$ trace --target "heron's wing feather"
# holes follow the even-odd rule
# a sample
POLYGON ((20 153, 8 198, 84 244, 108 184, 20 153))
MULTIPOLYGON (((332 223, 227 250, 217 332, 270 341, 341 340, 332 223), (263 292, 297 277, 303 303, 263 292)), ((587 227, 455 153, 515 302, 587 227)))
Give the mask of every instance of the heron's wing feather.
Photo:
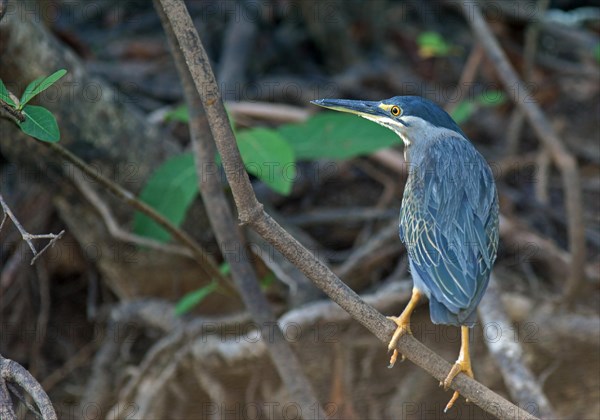
POLYGON ((408 250, 413 268, 438 301, 455 314, 468 316, 478 304, 487 285, 491 268, 496 256, 498 237, 498 207, 496 190, 490 168, 481 156, 467 140, 458 138, 438 140, 430 145, 422 160, 413 165, 406 188, 401 212, 400 235, 408 250))

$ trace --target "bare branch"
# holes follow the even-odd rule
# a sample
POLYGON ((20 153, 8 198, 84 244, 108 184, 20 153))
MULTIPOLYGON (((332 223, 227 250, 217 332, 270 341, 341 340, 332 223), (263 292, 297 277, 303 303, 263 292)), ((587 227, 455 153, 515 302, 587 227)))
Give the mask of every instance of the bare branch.
POLYGON ((42 385, 45 390, 49 391, 64 379, 76 369, 84 366, 86 367, 90 365, 90 360, 100 344, 97 340, 95 340, 85 344, 82 348, 78 350, 76 354, 71 357, 59 368, 55 370, 43 379, 42 385))
POLYGON ((0 206, 2 207, 3 213, 2 221, 0 223, 0 231, 4 225, 5 221, 9 218, 20 233, 22 238, 27 244, 33 253, 33 257, 30 264, 33 265, 39 256, 41 256, 45 251, 51 247, 64 235, 65 231, 63 230, 57 234, 40 234, 34 235, 27 232, 13 213, 3 198, 2 194, 0 194, 0 206), (33 243, 35 239, 50 239, 50 241, 38 252, 33 243))
POLYGON ((4 380, 4 379, 0 378, 0 418, 8 420, 17 420, 17 417, 13 409, 12 404, 12 400, 9 394, 8 389, 4 380))
POLYGON ((73 181, 80 191, 98 212, 102 218, 110 234, 115 238, 122 241, 135 244, 157 250, 163 252, 186 256, 193 258, 193 255, 189 248, 176 245, 171 245, 131 233, 121 228, 109 208, 88 183, 84 182, 77 169, 77 173, 74 173, 73 181))
POLYGON ((304 122, 311 114, 304 108, 283 104, 277 104, 262 102, 248 102, 244 101, 236 102, 230 101, 226 103, 228 111, 236 118, 241 116, 266 119, 270 121, 274 121, 280 123, 295 123, 304 122))
MULTIPOLYGON (((245 258, 238 258, 226 251, 243 245, 245 241, 238 227, 222 188, 221 181, 216 173, 205 171, 205 167, 214 167, 215 163, 216 149, 208 130, 204 103, 204 108, 191 76, 186 60, 181 50, 184 46, 176 33, 185 28, 185 22, 175 16, 172 12, 173 8, 162 0, 155 3, 172 52, 183 88, 190 115, 190 133, 193 143, 200 190, 213 230, 225 257, 231 268, 232 276, 246 307, 254 320, 262 327, 261 332, 263 337, 270 337, 265 342, 274 363, 287 390, 300 406, 303 413, 312 412, 320 418, 326 418, 325 414, 316 395, 304 373, 297 357, 284 337, 280 328, 272 328, 278 322, 265 296, 260 289, 259 282, 251 262, 245 258)), ((216 84, 209 66, 207 70, 213 78, 212 83, 216 84)), ((177 9, 187 12, 184 6, 177 9)), ((223 103, 219 101, 221 108, 223 103)))
MULTIPOLYGON (((9 359, 4 358, 0 354, 0 383, 14 383, 18 385, 30 395, 37 406, 44 420, 57 420, 57 416, 50 400, 41 386, 29 372, 19 364, 9 359)), ((0 388, 0 392, 4 391, 0 388)), ((0 400, 4 400, 3 396, 0 400)), ((4 415, 1 417, 4 419, 4 415)))
MULTIPOLYGON (((549 0, 538 0, 536 7, 537 13, 537 19, 532 20, 529 24, 526 31, 525 37, 523 79, 526 83, 530 82, 533 74, 535 59, 541 27, 542 17, 549 5, 549 0)), ((507 150, 509 155, 513 155, 517 153, 520 138, 523 126, 524 118, 523 111, 517 108, 513 112, 508 125, 507 136, 507 150)))
MULTIPOLYGON (((253 19, 233 19, 229 19, 227 30, 225 30, 225 36, 223 40, 222 52, 218 74, 219 82, 222 86, 232 86, 243 85, 245 80, 245 75, 248 59, 255 39, 258 32, 258 27, 257 22, 253 19)), ((261 7, 260 3, 253 0, 248 0, 239 3, 241 7, 246 7, 249 5, 253 7, 261 7)), ((236 99, 232 93, 232 99, 236 99)))
POLYGON ((138 199, 134 194, 95 171, 88 165, 78 157, 65 148, 55 143, 43 143, 63 157, 86 175, 97 182, 104 188, 131 207, 146 215, 162 227, 178 241, 192 252, 196 260, 207 274, 209 278, 218 279, 221 285, 225 287, 232 288, 227 279, 225 279, 219 270, 216 262, 212 256, 199 245, 196 241, 149 205, 138 199))

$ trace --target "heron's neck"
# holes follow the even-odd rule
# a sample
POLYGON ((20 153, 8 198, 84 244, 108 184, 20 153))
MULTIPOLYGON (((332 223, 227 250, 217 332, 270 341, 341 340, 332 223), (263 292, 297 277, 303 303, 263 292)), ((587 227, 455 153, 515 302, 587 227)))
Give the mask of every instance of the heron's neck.
POLYGON ((420 165, 423 160, 428 154, 428 150, 431 145, 440 141, 445 141, 454 138, 463 138, 462 134, 447 128, 435 126, 419 118, 407 118, 409 128, 403 132, 397 132, 405 146, 404 154, 406 162, 412 165, 420 165))

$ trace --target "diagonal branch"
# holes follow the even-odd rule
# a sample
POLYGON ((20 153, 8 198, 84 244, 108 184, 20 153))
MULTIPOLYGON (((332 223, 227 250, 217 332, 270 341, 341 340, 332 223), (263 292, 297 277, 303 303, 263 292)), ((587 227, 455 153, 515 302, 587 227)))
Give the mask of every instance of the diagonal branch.
POLYGON ((216 148, 211 138, 202 102, 194 84, 178 39, 174 33, 177 24, 170 15, 168 7, 164 1, 156 1, 155 6, 166 34, 183 87, 190 116, 190 134, 193 144, 200 189, 209 219, 224 256, 231 268, 232 276, 246 307, 255 322, 261 326, 261 334, 268 350, 281 378, 292 398, 299 404, 302 413, 311 413, 321 419, 326 417, 317 397, 303 371, 299 361, 286 340, 281 329, 277 327, 277 320, 265 296, 260 289, 259 282, 250 260, 246 258, 239 258, 233 250, 243 247, 245 243, 231 210, 230 205, 225 196, 219 176, 215 171, 207 171, 206 168, 215 167, 216 148))
POLYGON ((173 245, 132 233, 120 227, 109 207, 96 192, 91 185, 84 181, 82 174, 79 170, 75 169, 72 180, 81 193, 96 210, 100 215, 108 231, 114 238, 124 242, 130 243, 149 248, 159 251, 193 258, 193 255, 189 248, 178 245, 173 245))
POLYGON ((585 236, 583 216, 581 188, 577 164, 574 158, 567 150, 537 103, 533 100, 528 88, 520 79, 507 58, 483 17, 476 2, 461 2, 463 13, 471 26, 476 37, 483 47, 491 61, 496 68, 498 76, 504 85, 506 91, 528 120, 537 136, 547 149, 562 175, 568 221, 569 246, 572 256, 569 276, 564 293, 564 300, 567 305, 571 304, 583 285, 585 261, 585 236))
POLYGON ((132 208, 139 211, 147 216, 159 225, 175 238, 177 241, 190 250, 194 258, 198 262, 209 278, 218 279, 220 284, 228 289, 232 287, 219 271, 218 266, 212 255, 205 250, 190 236, 153 208, 136 197, 135 194, 95 171, 82 160, 67 149, 55 143, 44 143, 42 143, 69 162, 91 179, 97 182, 106 190, 132 208))
MULTIPOLYGON (((389 342, 395 329, 395 324, 366 303, 337 277, 333 272, 270 217, 257 200, 244 167, 204 48, 183 1, 179 0, 159 0, 170 22, 184 56, 195 85, 203 104, 210 127, 220 153, 227 178, 230 184, 241 222, 248 224, 300 269, 324 292, 384 343, 389 342)), ((472 379, 461 373, 452 383, 452 387, 484 410, 498 417, 530 419, 536 418, 472 379)), ((411 336, 406 334, 399 341, 398 350, 408 358, 440 381, 444 380, 450 370, 451 365, 411 336)))

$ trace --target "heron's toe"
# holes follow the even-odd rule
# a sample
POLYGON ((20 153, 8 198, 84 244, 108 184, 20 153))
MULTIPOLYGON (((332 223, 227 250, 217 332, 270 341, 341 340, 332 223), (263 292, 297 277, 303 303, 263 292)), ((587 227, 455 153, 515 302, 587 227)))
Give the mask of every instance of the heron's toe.
POLYGON ((403 317, 392 317, 387 317, 396 323, 398 327, 397 328, 388 345, 388 352, 393 351, 388 368, 392 368, 396 362, 399 355, 401 356, 401 361, 405 361, 405 356, 400 354, 396 348, 399 340, 404 334, 412 334, 410 327, 410 323, 409 318, 403 317))
MULTIPOLYGON (((443 382, 444 389, 448 390, 452 382, 457 375, 462 372, 472 378, 474 377, 470 362, 469 360, 458 360, 453 366, 451 370, 443 382)), ((454 404, 460 395, 456 390, 451 399, 448 403, 444 411, 445 412, 449 410, 454 404)))

